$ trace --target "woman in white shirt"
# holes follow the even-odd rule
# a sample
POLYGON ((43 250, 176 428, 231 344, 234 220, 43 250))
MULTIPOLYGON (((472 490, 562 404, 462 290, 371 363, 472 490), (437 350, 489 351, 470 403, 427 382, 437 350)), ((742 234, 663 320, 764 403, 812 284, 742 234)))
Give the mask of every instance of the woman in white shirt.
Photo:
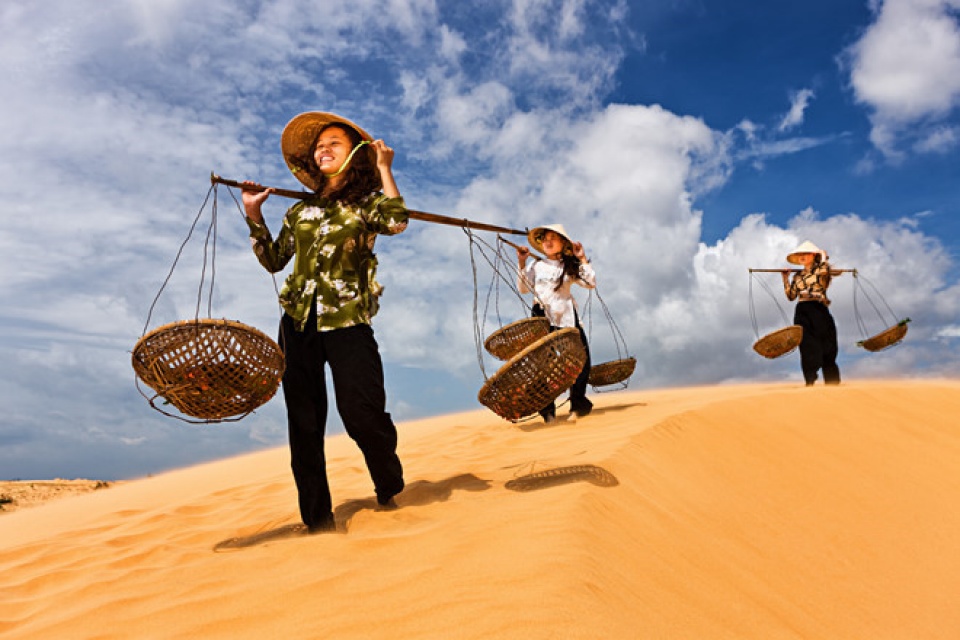
MULTIPOLYGON (((588 261, 581 243, 572 241, 561 224, 553 224, 535 228, 528 233, 529 244, 544 254, 546 259, 537 259, 528 264, 531 253, 527 247, 518 247, 517 252, 519 267, 518 286, 521 293, 534 293, 535 301, 533 315, 547 317, 552 329, 575 327, 579 329, 587 356, 583 369, 570 390, 571 412, 578 416, 586 416, 592 411, 592 402, 586 398, 586 390, 590 368, 590 359, 586 336, 578 318, 576 301, 570 291, 574 284, 587 288, 594 288, 596 284, 595 272, 588 261)), ((554 402, 539 411, 545 422, 550 423, 556 419, 556 407, 554 402)))

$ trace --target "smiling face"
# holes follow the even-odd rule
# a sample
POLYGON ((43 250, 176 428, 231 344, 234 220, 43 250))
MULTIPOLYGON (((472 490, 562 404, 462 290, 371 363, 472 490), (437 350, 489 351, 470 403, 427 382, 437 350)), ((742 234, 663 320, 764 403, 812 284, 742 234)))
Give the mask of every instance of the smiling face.
POLYGON ((314 160, 321 173, 325 176, 330 176, 337 173, 353 149, 353 142, 345 129, 336 125, 330 125, 320 133, 314 152, 314 160))

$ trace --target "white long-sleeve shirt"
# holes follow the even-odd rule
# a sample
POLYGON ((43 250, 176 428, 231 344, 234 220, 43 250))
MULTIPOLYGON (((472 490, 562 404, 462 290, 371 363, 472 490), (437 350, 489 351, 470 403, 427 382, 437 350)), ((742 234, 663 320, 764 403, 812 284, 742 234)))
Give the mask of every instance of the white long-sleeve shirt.
POLYGON ((594 270, 588 262, 581 262, 577 279, 563 275, 563 262, 559 260, 544 259, 542 260, 530 260, 518 274, 518 288, 521 293, 533 293, 543 307, 551 326, 564 328, 576 326, 576 302, 571 292, 571 288, 574 283, 586 288, 596 288, 596 278, 594 270), (558 289, 556 285, 563 276, 563 284, 558 289))

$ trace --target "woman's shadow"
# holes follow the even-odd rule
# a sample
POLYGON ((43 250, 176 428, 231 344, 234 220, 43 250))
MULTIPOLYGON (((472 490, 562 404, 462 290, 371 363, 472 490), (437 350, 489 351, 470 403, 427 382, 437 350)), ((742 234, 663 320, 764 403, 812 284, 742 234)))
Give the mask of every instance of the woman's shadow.
POLYGON ((488 490, 491 486, 491 481, 482 479, 472 474, 461 474, 438 481, 418 480, 407 485, 402 492, 395 497, 396 507, 390 508, 385 508, 379 505, 375 498, 355 499, 346 501, 335 508, 334 515, 339 529, 348 530, 350 520, 358 513, 364 510, 380 511, 421 506, 448 500, 456 490, 470 491, 474 492, 488 490))
MULTIPOLYGON (((395 499, 397 505, 389 510, 427 505, 448 500, 456 490, 473 491, 483 491, 490 488, 491 481, 482 479, 472 474, 460 474, 437 482, 421 480, 410 483, 395 499)), ((301 523, 291 523, 259 531, 251 535, 228 538, 214 545, 213 550, 217 552, 247 548, 284 539, 309 535, 305 526, 301 523)), ((381 511, 386 510, 373 498, 346 500, 334 509, 336 532, 345 533, 349 530, 350 520, 358 513, 364 510, 381 511)))

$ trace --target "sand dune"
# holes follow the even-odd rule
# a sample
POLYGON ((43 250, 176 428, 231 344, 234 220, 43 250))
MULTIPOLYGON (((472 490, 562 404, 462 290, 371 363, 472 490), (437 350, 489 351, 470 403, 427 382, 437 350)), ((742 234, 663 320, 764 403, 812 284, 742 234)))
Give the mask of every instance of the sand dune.
POLYGON ((834 638, 954 638, 960 636, 960 508, 956 507, 960 476, 960 381, 857 381, 834 388, 804 389, 793 384, 743 385, 598 394, 595 414, 577 421, 506 423, 484 410, 401 424, 401 454, 409 483, 396 511, 375 512, 372 488, 355 445, 343 437, 330 438, 328 459, 340 533, 296 536, 296 500, 285 447, 176 471, 4 515, 0 520, 0 630, 3 638, 834 638))

